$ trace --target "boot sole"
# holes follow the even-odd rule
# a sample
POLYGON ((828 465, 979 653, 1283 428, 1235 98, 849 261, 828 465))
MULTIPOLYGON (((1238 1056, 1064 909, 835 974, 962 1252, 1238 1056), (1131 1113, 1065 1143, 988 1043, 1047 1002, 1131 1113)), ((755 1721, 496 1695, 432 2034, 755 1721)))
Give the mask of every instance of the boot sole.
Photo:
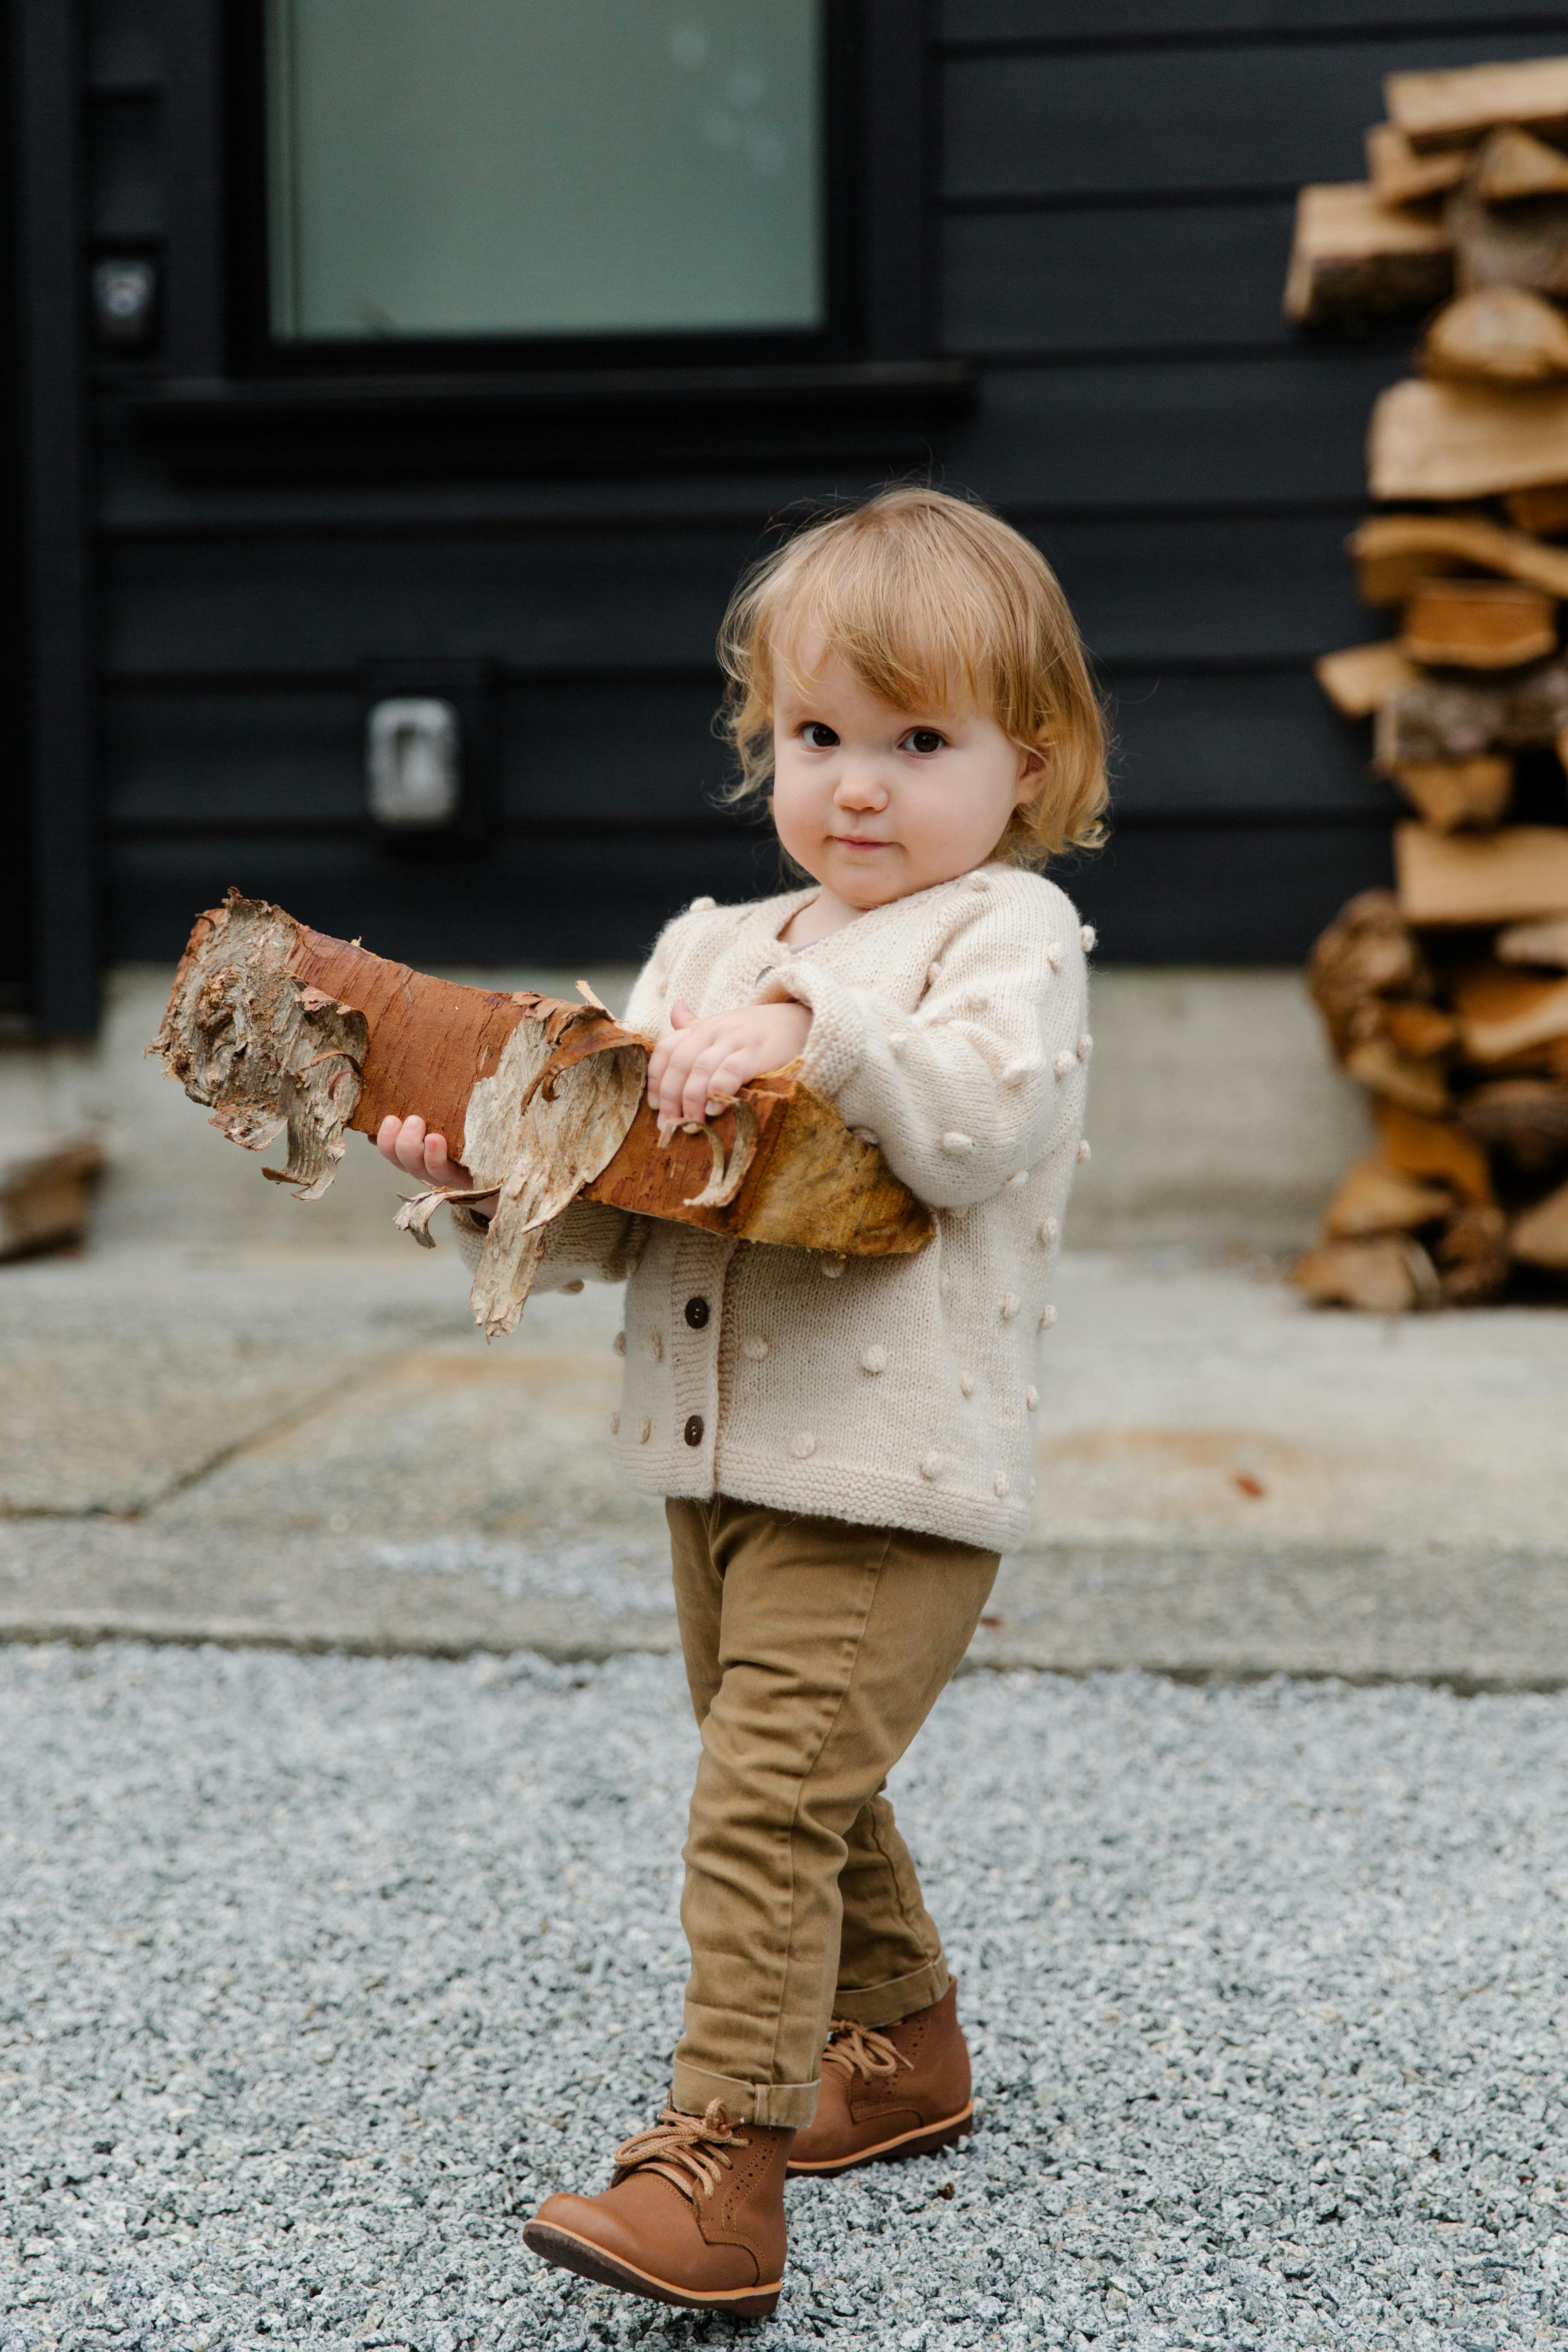
POLYGON ((668 2305, 701 2310, 719 2310, 742 2318, 767 2317, 774 2312, 782 2289, 782 2281, 748 2288, 706 2291, 679 2288, 616 2258, 594 2243, 552 2225, 531 2222, 523 2227, 522 2239, 529 2250, 548 2262, 609 2287, 668 2305))
POLYGON ((962 2112, 935 2125, 919 2128, 842 2158, 797 2163, 790 2159, 786 2167, 787 2174, 817 2177, 834 2176, 875 2161, 900 2159, 935 2152, 967 2136, 973 2127, 973 2104, 972 2100, 962 2112))

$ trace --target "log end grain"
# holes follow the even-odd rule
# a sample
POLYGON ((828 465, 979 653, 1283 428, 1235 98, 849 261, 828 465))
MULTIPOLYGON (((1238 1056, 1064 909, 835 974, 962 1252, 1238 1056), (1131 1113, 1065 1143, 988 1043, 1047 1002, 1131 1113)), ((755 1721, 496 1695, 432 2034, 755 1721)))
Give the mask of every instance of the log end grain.
POLYGON ((1311 325, 1335 318, 1372 316, 1429 309, 1447 298, 1453 284, 1452 240, 1443 225, 1432 218, 1383 204, 1370 183, 1307 185, 1299 192, 1294 236, 1284 296, 1285 315, 1296 323, 1311 325))
POLYGON ((1398 902, 1405 921, 1415 926, 1458 926, 1510 922, 1530 917, 1568 915, 1568 828, 1513 825, 1488 835, 1443 835, 1426 825, 1407 822, 1395 828, 1394 849, 1398 902))
POLYGON ((1513 786, 1513 762, 1502 755, 1485 755, 1464 761, 1405 761, 1394 764, 1391 772, 1401 792, 1429 824, 1447 834, 1466 827, 1487 829, 1499 824, 1510 806, 1513 786))
POLYGON ((1545 135, 1568 130, 1568 58, 1558 57, 1438 70, 1395 72, 1385 77, 1384 88, 1387 117, 1418 155, 1470 144, 1499 126, 1518 125, 1545 135))
POLYGON ((1346 648, 1324 655, 1314 663, 1314 674, 1324 693, 1342 716, 1356 719, 1364 719, 1418 682, 1419 672, 1394 639, 1346 648))
POLYGON ((1563 481, 1568 472, 1568 390, 1552 386, 1508 388, 1411 377, 1386 389, 1374 403, 1368 437, 1368 471, 1371 494, 1380 499, 1458 500, 1494 496, 1509 490, 1563 481))

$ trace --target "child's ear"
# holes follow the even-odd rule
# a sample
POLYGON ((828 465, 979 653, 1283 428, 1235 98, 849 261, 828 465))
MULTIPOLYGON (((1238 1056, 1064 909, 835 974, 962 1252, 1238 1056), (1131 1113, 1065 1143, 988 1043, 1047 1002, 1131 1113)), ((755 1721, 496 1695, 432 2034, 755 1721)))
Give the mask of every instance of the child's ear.
POLYGON ((1018 777, 1015 793, 1015 806, 1020 808, 1035 798, 1042 787, 1050 764, 1050 754, 1047 748, 1027 745, 1018 747, 1018 777))

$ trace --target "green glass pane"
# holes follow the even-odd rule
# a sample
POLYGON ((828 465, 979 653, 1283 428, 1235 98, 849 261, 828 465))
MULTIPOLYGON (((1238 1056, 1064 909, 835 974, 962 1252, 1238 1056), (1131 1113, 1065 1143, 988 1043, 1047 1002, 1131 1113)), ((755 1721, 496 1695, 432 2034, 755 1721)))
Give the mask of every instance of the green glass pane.
POLYGON ((268 90, 272 330, 280 338, 805 330, 824 324, 820 9, 816 0, 268 0, 268 90))

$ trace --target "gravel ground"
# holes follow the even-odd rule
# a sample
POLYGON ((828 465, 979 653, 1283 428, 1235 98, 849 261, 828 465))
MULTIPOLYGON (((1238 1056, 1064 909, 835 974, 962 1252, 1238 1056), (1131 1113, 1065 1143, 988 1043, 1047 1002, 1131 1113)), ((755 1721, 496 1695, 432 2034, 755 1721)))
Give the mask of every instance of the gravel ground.
MULTIPOLYGON (((677 1854, 694 1741, 673 1662, 637 1655, 583 1667, 147 1649, 0 1651, 0 2346, 11 2347, 410 2347, 420 2352, 730 2342, 736 2331, 626 2301, 537 2264, 521 2250, 518 2218, 552 2187, 601 2185, 608 2147, 657 2105, 680 2002, 677 1854)), ((965 2151, 791 2189, 792 2270, 768 2346, 1294 2345, 1497 2347, 1568 2337, 1568 2145, 1563 2105, 1566 1698, 1290 1684, 1193 1689, 1129 1674, 1080 1683, 1020 1673, 954 1685, 897 1785, 901 1811, 962 1973, 984 2124, 965 2151)))

